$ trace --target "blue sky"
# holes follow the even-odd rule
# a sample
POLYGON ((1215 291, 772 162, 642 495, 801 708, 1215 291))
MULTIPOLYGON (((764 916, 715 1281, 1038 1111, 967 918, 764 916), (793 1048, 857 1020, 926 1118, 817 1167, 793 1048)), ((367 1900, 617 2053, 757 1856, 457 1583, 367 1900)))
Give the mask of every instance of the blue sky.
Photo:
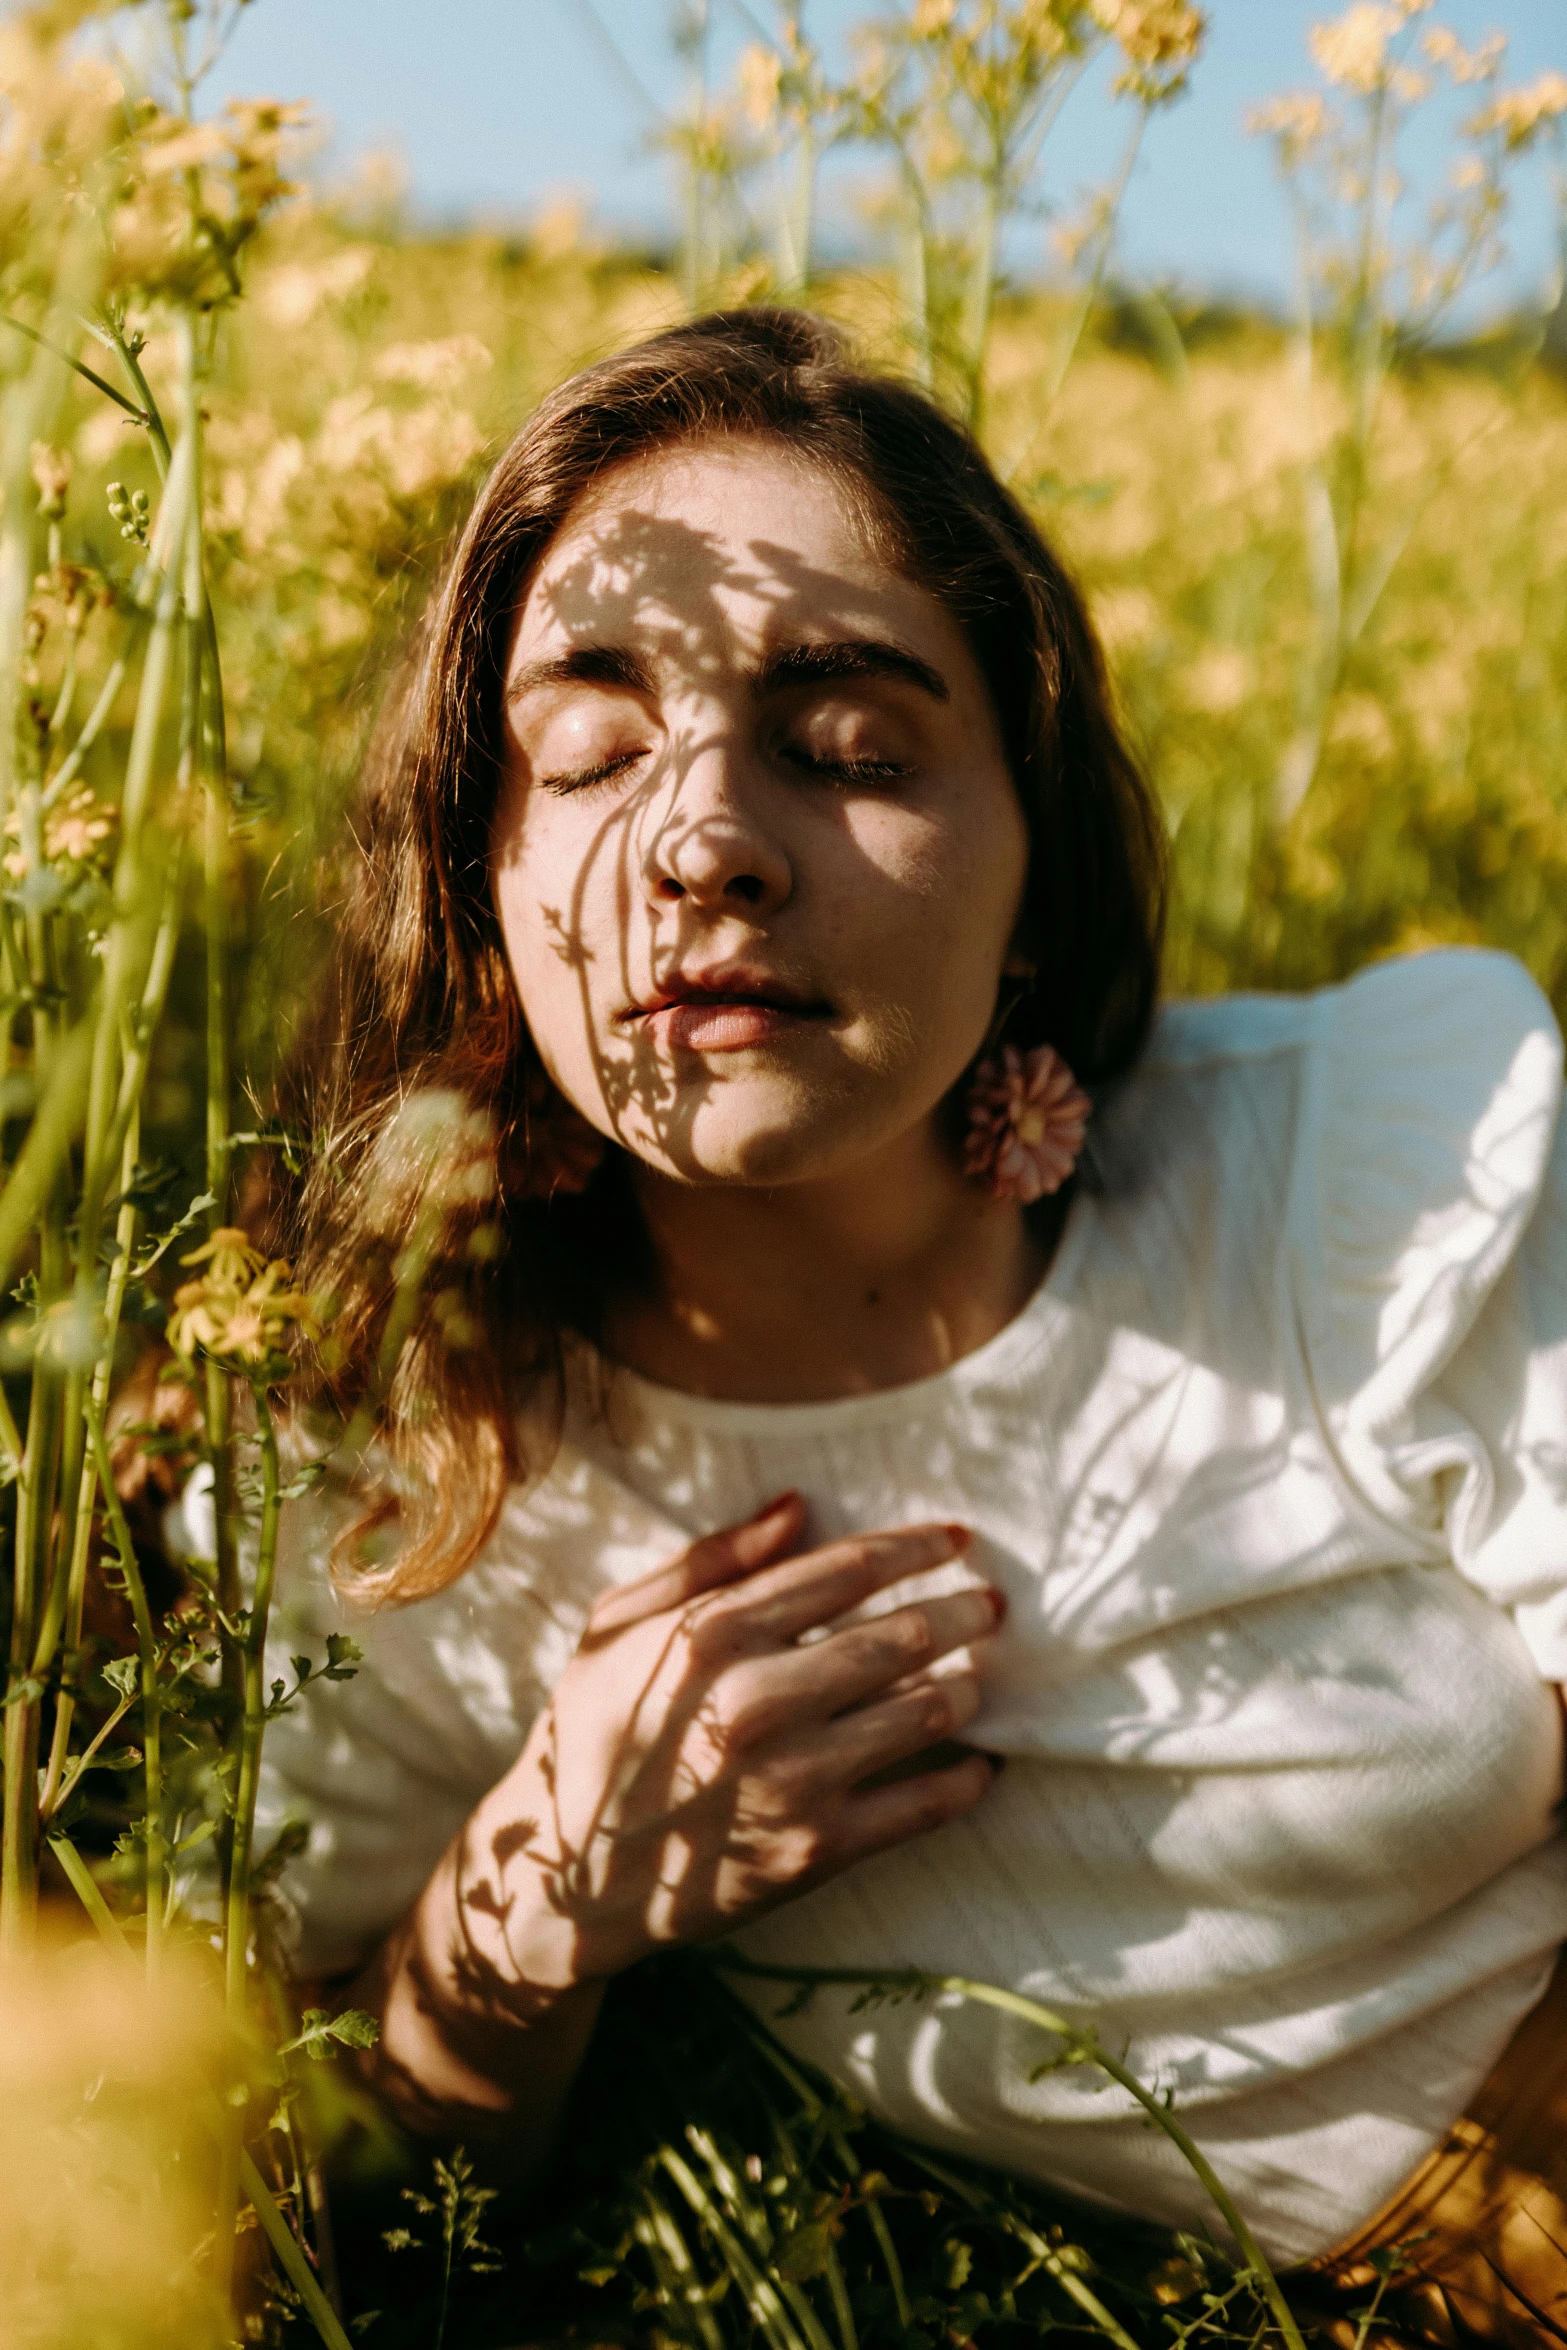
MULTIPOLYGON (((407 165, 414 203, 425 217, 524 220, 556 194, 576 192, 606 227, 666 230, 672 214, 664 167, 647 152, 648 113, 603 53, 577 0, 252 0, 211 91, 309 97, 329 135, 323 167, 334 173, 368 148, 396 148, 407 165)), ((1273 91, 1307 82, 1306 28, 1333 10, 1321 0, 1206 0, 1213 33, 1189 97, 1153 122, 1122 216, 1121 263, 1127 271, 1201 290, 1285 299, 1289 284, 1288 223, 1266 154, 1240 128, 1245 109, 1273 91)), ((1548 65, 1567 70, 1567 0, 1445 0, 1435 16, 1471 42, 1494 26, 1510 37, 1510 78, 1525 79, 1548 65)), ((1103 75, 1075 95, 1051 150, 1041 190, 1067 206, 1113 167, 1126 111, 1110 104, 1103 75)), ((1534 161, 1519 174, 1508 264, 1487 290, 1490 303, 1536 295, 1552 269, 1553 215, 1546 168, 1534 161)), ((599 10, 648 93, 665 104, 679 96, 682 72, 667 43, 667 0, 599 0, 599 10)), ((873 12, 869 0, 814 0, 807 17, 829 50, 849 22, 873 12)), ((1026 222, 1012 241, 1011 266, 1026 272, 1044 252, 1045 226, 1026 222)), ((710 0, 719 45, 746 38, 736 0, 710 0)), ((1440 169, 1438 141, 1411 143, 1412 177, 1440 169)))

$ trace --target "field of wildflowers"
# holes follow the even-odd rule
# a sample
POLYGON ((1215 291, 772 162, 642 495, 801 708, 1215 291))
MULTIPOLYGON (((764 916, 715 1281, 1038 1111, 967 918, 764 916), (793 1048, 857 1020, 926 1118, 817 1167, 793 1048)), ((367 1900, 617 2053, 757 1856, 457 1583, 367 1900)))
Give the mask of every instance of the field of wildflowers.
MULTIPOLYGON (((1067 2326, 1121 2342, 1301 2341, 1303 2327, 1230 2212, 1230 2253, 1089 2223, 887 2141, 672 1971, 627 1993, 600 2058, 643 2085, 518 2255, 462 2155, 413 2175, 358 2103, 340 2058, 369 2024, 294 2007, 269 1932, 270 1857, 251 1850, 257 1762, 266 1725, 312 1674, 353 1671, 345 1641, 269 1687, 262 1660, 279 1511, 304 1477, 277 1439, 300 1349, 330 1342, 330 1300, 306 1298, 236 1227, 249 1155, 270 1147, 270 1071, 334 910, 334 846, 366 726, 455 524, 503 437, 576 364, 700 306, 774 296, 813 303, 965 413, 1088 587, 1131 725, 1165 802, 1175 847, 1171 991, 1314 986, 1378 955, 1451 939, 1511 947, 1567 1009, 1567 382, 1559 308, 1459 344, 1446 330, 1505 236, 1509 170, 1531 148, 1560 152, 1567 74, 1515 85, 1499 42, 1465 49, 1430 0, 1360 0, 1313 33, 1310 86, 1259 111, 1298 219, 1300 314, 1284 322, 1186 306, 1115 273, 1115 204, 1149 118, 1202 69, 1202 13, 1182 0, 921 0, 871 16, 836 82, 795 4, 663 133, 685 200, 680 251, 658 259, 606 247, 565 207, 515 235, 421 233, 372 173, 331 197, 301 190, 309 110, 293 93, 204 112, 202 74, 246 0, 37 0, 0 24, 0 1005, 1 1452, 7 1655, 0 1897, 0 2298, 6 2340, 38 2350, 312 2339, 415 2346, 576 2338, 847 2350, 1067 2326), (1118 176, 1062 233, 1059 282, 1020 289, 1000 272, 1005 224, 1049 170, 1051 129, 1095 55, 1113 51, 1127 139, 1118 176), (816 261, 821 156, 849 143, 883 170, 872 258, 827 270, 816 261), (1405 188, 1400 143, 1413 112, 1456 84, 1467 107, 1446 178, 1405 188), (171 1562, 158 1512, 198 1461, 215 1479, 216 1556, 171 1562), (337 2149, 345 2258, 336 2258, 323 2166, 337 2149)), ((1055 2036, 1067 2060, 1114 2064, 1094 2043, 1055 2036)))

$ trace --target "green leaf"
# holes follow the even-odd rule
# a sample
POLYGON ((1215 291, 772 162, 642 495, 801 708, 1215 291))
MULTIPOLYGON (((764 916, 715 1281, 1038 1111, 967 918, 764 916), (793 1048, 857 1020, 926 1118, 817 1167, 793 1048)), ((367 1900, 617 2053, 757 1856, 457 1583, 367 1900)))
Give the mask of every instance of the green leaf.
POLYGON ((110 1660, 102 1667, 101 1678, 121 1699, 132 1700, 138 1692, 140 1684, 140 1660, 133 1656, 122 1656, 110 1660))
POLYGON ((379 2037, 379 2025, 366 2011, 348 2009, 334 2015, 316 2007, 304 2011, 301 2031, 296 2038, 283 2044, 279 2051, 280 2056, 300 2050, 314 2061, 326 2061, 332 2054, 332 2043, 363 2049, 373 2048, 379 2037))
POLYGON ((286 1501, 300 1498, 315 1488, 327 1474, 326 1460, 317 1458, 304 1462, 295 1474, 281 1490, 281 1499, 286 1501))
POLYGON ((804 2282, 826 2273, 831 2263, 831 2239, 829 2230, 824 2221, 813 2221, 794 2230, 779 2249, 776 2260, 779 2275, 791 2282, 804 2282))

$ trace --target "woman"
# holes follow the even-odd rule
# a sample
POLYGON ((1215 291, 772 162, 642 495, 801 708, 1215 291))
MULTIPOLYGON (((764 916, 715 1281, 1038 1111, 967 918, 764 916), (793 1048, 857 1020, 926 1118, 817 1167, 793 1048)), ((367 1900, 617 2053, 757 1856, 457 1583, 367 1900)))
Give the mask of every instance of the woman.
MULTIPOLYGON (((1100 661, 1076 593, 971 442, 916 391, 856 373, 819 322, 761 310, 697 321, 578 376, 523 429, 482 494, 366 779, 339 971, 289 1083, 318 1146, 292 1237, 309 1279, 332 1289, 335 1403, 379 1424, 384 1498, 316 1496, 294 1530, 296 1619, 335 1623, 326 1562, 379 1597, 355 1680, 316 1690, 272 1735, 270 1813, 312 1817, 311 1850, 287 1872, 307 1968, 347 1973, 383 2024, 373 2076, 414 2127, 502 2138, 525 2166, 544 2160, 609 1978, 663 1942, 728 1936, 766 1962, 964 1970, 1090 2019, 1175 2101, 1276 2258, 1322 2258, 1432 2169, 1543 1995, 1567 1924, 1558 1680, 1567 1676, 1567 1169, 1553 1148, 1562 1056, 1544 999, 1505 957, 1455 952, 1375 969, 1338 991, 1153 1010, 1161 887, 1158 822, 1112 720, 1100 661)), ((1157 2218, 1205 2225, 1202 2195, 1161 2138, 1080 2069, 1035 2079, 1039 2041, 985 2011, 853 2012, 845 1994, 775 2028, 905 2130, 1157 2218)))

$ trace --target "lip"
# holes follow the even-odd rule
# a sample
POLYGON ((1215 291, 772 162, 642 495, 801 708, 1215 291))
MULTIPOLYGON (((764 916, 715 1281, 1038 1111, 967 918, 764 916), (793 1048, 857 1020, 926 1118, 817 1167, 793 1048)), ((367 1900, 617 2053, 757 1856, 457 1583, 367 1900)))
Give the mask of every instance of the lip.
POLYGON ((810 996, 770 974, 748 967, 728 966, 707 970, 671 972, 650 998, 621 1015, 622 1024, 637 1026, 669 1048, 709 1053, 742 1050, 773 1041, 827 1016, 832 1008, 824 999, 810 996))

